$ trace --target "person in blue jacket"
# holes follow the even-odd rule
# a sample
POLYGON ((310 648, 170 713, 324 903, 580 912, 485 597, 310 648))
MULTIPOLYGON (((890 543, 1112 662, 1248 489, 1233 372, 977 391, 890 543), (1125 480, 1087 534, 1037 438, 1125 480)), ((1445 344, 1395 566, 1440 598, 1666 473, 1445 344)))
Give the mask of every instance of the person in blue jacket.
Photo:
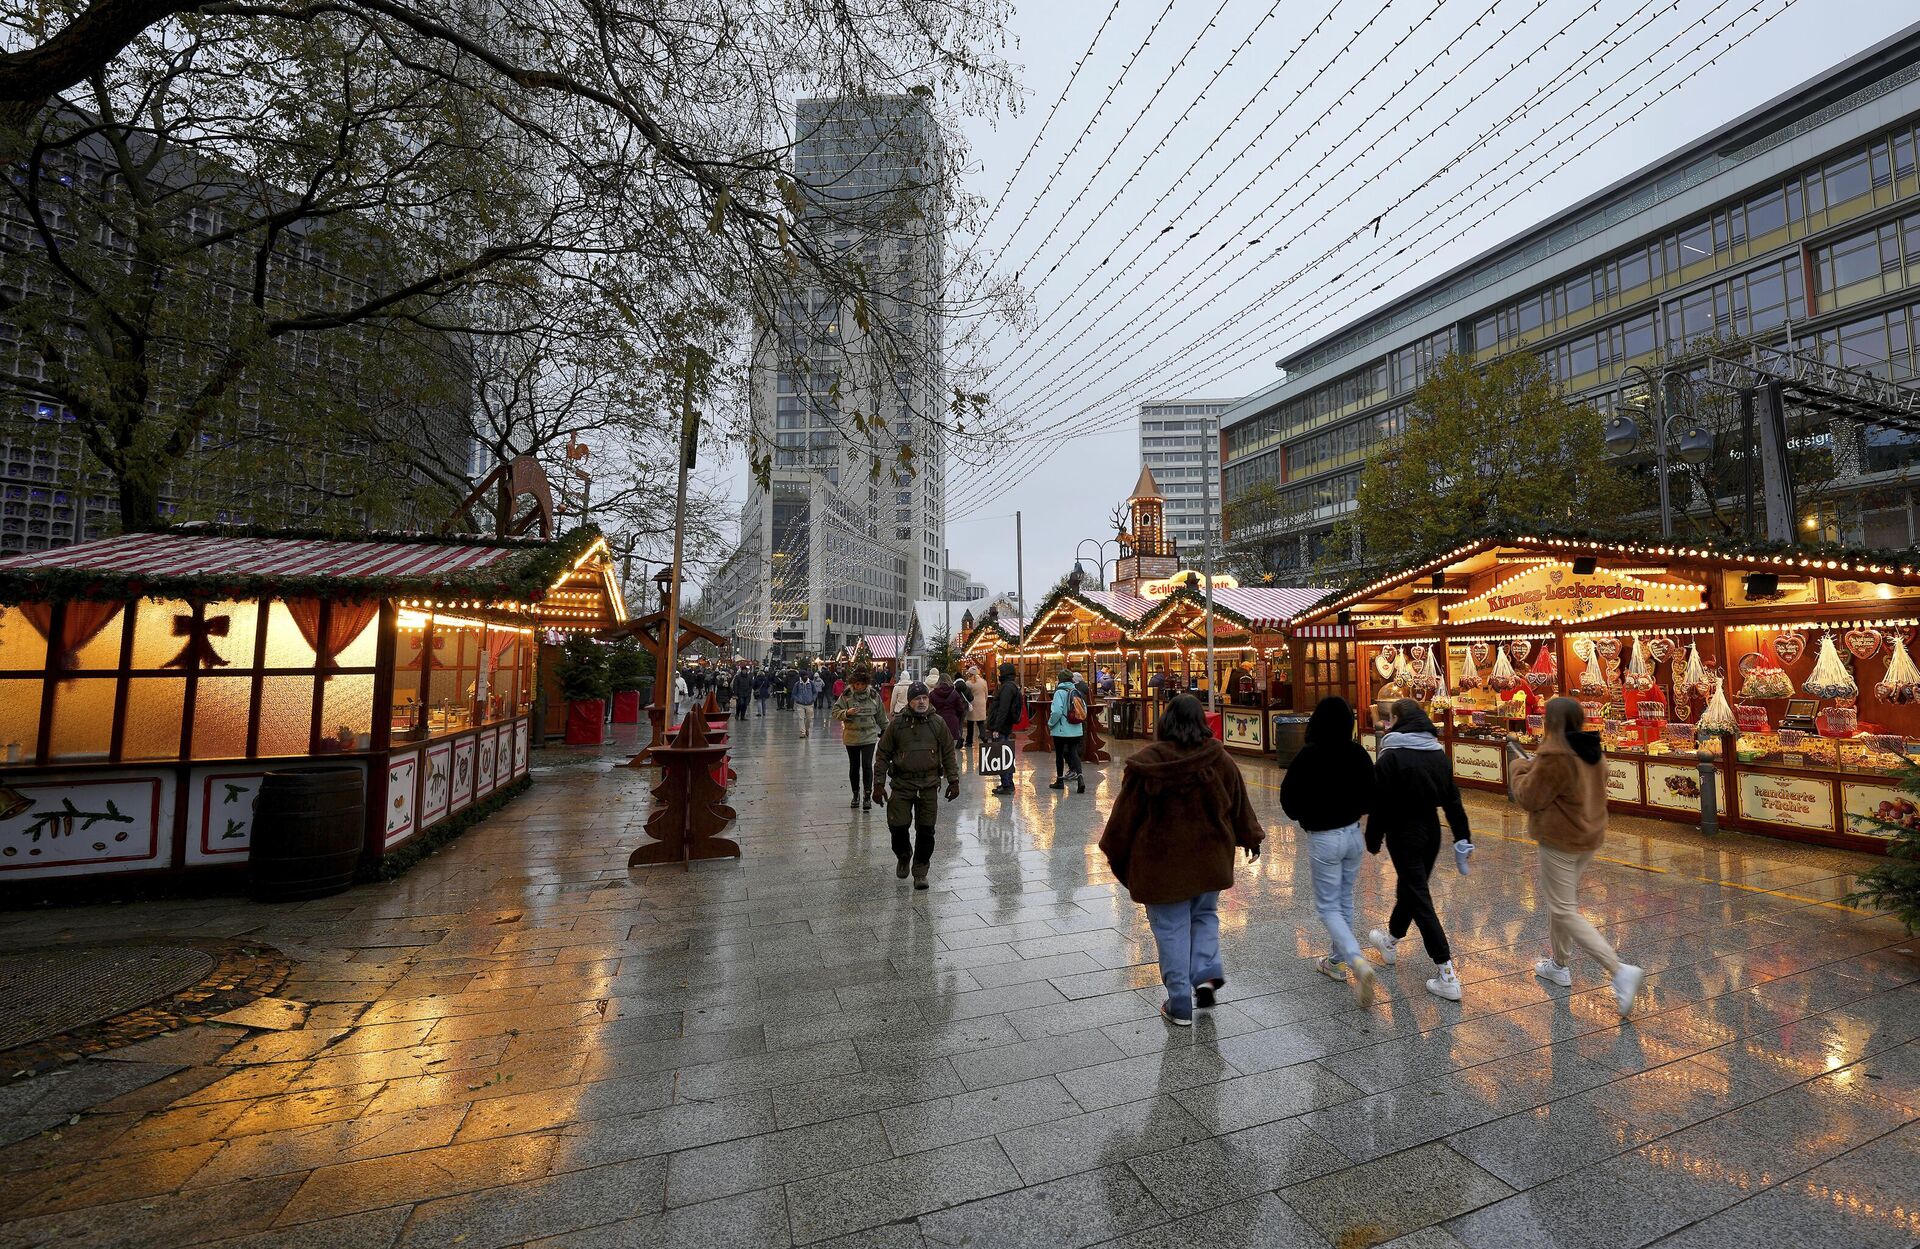
POLYGON ((1054 746, 1057 779, 1049 785, 1050 789, 1063 790, 1069 778, 1075 783, 1077 792, 1085 793, 1081 754, 1085 730, 1084 721, 1087 714, 1087 703, 1082 696, 1073 670, 1066 670, 1061 673, 1051 702, 1048 727, 1054 746))

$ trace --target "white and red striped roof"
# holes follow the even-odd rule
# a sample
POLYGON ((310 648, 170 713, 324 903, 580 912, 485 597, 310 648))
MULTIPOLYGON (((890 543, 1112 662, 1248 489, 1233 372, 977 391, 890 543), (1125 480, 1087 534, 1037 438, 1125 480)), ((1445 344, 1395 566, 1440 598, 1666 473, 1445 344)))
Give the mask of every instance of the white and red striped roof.
POLYGON ((1327 597, 1333 590, 1315 587, 1215 587, 1213 597, 1216 605, 1247 621, 1253 629, 1280 629, 1327 597))
POLYGON ((0 558, 0 572, 45 569, 83 570, 123 576, 144 576, 156 578, 202 576, 336 578, 343 580, 374 578, 454 579, 530 553, 532 546, 394 539, 341 540, 337 539, 247 537, 173 532, 131 533, 53 549, 0 558))
POLYGON ((878 659, 893 659, 898 657, 898 649, 901 638, 899 634, 869 634, 862 637, 862 644, 870 657, 878 659))
POLYGON ((1130 622, 1138 622, 1158 606, 1156 601, 1121 591, 1083 590, 1078 592, 1078 596, 1130 622))

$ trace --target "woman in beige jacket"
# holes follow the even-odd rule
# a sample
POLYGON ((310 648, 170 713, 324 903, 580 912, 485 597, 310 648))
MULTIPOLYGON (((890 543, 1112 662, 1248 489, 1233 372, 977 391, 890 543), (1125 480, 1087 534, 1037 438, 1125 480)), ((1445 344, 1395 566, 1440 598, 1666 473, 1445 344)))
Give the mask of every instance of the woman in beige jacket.
POLYGON ((1579 879, 1603 841, 1607 816, 1606 771, 1599 735, 1584 731, 1584 716, 1578 701, 1558 696, 1545 704, 1543 741, 1532 758, 1510 742, 1509 782, 1512 799, 1528 813, 1529 832, 1538 843, 1540 891, 1549 911, 1552 956, 1535 963, 1537 976, 1566 988, 1571 986, 1570 953, 1576 944, 1608 970, 1620 1016, 1629 1016, 1645 974, 1640 967, 1622 962, 1610 944, 1578 910, 1579 879))

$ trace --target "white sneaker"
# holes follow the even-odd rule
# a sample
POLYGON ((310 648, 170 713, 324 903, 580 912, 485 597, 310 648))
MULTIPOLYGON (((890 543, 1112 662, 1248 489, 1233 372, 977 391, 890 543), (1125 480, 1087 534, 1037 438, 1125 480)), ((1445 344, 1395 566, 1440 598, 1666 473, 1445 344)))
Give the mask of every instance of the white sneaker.
POLYGON ((1643 969, 1635 965, 1621 964, 1612 979, 1612 986, 1620 1016, 1624 1018, 1630 1014, 1645 977, 1643 969))
POLYGON ((1368 939, 1380 953, 1385 964, 1391 966, 1397 964, 1396 941, 1385 929, 1375 928, 1369 932, 1368 939))
POLYGON ((1344 983, 1347 979, 1347 965, 1330 957, 1323 957, 1318 960, 1316 967, 1322 974, 1333 980, 1344 983))
POLYGON ((1535 967, 1535 976, 1562 987, 1571 987, 1571 978, 1570 969, 1560 965, 1550 958, 1544 958, 1537 961, 1535 967))
POLYGON ((1459 1002, 1462 997, 1461 982, 1454 976, 1444 975, 1426 980, 1427 990, 1437 996, 1450 1001, 1459 1002))
POLYGON ((1377 987, 1377 977, 1369 962, 1360 957, 1351 964, 1354 975, 1352 987, 1358 1007, 1364 1010, 1370 1008, 1374 1001, 1377 987))

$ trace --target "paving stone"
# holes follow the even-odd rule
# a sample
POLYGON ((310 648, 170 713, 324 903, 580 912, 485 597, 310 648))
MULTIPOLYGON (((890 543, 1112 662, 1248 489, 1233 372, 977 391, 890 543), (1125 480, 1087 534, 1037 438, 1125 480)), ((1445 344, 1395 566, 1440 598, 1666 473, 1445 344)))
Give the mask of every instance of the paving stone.
POLYGON ((1215 1134, 1223 1134, 1294 1116, 1361 1097, 1361 1091, 1315 1062, 1272 1070, 1181 1090, 1173 1096, 1215 1134))
POLYGON ((1116 1060, 1126 1055, 1103 1035, 1096 1031, 1064 1035, 953 1055, 951 1060, 958 1075, 970 1090, 1116 1060))
POLYGON ((1027 1183, 1034 1183, 1094 1168, 1203 1138, 1206 1129, 1171 1097, 1162 1096, 1001 1133, 999 1140, 1027 1183))
POLYGON ((1178 1090, 1223 1081, 1238 1074, 1213 1048, 1179 1048, 1060 1073, 1058 1078, 1084 1109, 1091 1111, 1178 1090))
POLYGON ((706 1249, 783 1249, 791 1243, 785 1197, 780 1189, 772 1188, 601 1225, 588 1229, 530 1242, 530 1249, 670 1249, 696 1245, 706 1249))
POLYGON ((963 1143, 787 1185, 786 1194, 795 1244, 803 1245, 838 1235, 914 1217, 1020 1187, 1022 1179, 996 1141, 990 1139, 963 1143))
POLYGON ((1363 1249, 1507 1197, 1514 1190, 1443 1144, 1433 1143, 1328 1176, 1283 1188, 1281 1197, 1334 1244, 1363 1249))
POLYGON ((897 1154, 910 1154, 1079 1114, 1082 1108, 1055 1077, 1050 1075, 882 1111, 881 1119, 897 1154))
POLYGON ((1297 1183, 1349 1165, 1345 1157, 1298 1119, 1272 1123, 1131 1159, 1128 1165, 1168 1212, 1178 1217, 1297 1183))
POLYGON ((492 1249, 611 1222, 663 1208, 662 1190, 668 1167, 664 1159, 652 1158, 600 1168, 581 1170, 421 1203, 415 1207, 400 1244, 405 1249, 431 1249, 458 1244, 463 1249, 492 1249))
POLYGON ((1122 1167, 1109 1167, 1025 1188, 921 1216, 919 1222, 922 1239, 928 1245, 975 1249, 1077 1249, 1156 1223, 1164 1217, 1159 1206, 1131 1173, 1122 1167))
POLYGON ((771 1090, 776 1118, 783 1129, 869 1111, 875 1111, 962 1093, 966 1090, 948 1059, 937 1059, 905 1066, 873 1069, 805 1083, 777 1087, 771 1090))
POLYGON ((776 1186, 794 1180, 841 1170, 894 1156, 877 1114, 868 1113, 676 1152, 669 1157, 667 1205, 690 1205, 739 1192, 776 1186))
POLYGON ((1329 1242, 1274 1194, 1268 1194, 1179 1219, 1113 1240, 1107 1249, 1328 1249, 1329 1242))
POLYGON ((242 1007, 213 1016, 213 1022, 249 1028, 277 1030, 294 1029, 304 1027, 310 1007, 307 1002, 275 997, 262 997, 242 1007))

